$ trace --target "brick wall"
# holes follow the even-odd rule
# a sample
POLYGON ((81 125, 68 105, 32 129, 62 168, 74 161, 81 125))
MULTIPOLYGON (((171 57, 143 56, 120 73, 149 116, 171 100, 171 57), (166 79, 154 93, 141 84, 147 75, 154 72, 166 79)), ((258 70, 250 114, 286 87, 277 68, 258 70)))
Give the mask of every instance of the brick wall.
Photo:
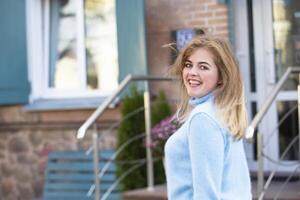
MULTIPOLYGON (((162 75, 166 75, 171 62, 171 49, 163 46, 172 42, 171 35, 171 31, 182 28, 199 28, 204 29, 214 35, 227 38, 229 37, 228 26, 228 19, 227 6, 222 4, 218 4, 216 0, 145 0, 147 37, 148 55, 148 65, 150 74, 162 75)), ((170 99, 177 99, 177 91, 176 87, 170 87, 169 83, 164 84, 162 83, 151 83, 152 90, 155 94, 160 88, 169 90, 168 94, 174 94, 169 96, 170 99)))

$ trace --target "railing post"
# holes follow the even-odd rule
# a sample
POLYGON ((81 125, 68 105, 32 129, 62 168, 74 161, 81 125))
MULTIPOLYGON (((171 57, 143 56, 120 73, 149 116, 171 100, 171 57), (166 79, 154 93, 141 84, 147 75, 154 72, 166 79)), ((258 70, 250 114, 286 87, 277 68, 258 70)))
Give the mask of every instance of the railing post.
POLYGON ((147 167, 147 181, 148 191, 153 191, 154 189, 154 181, 153 164, 153 160, 151 148, 150 146, 151 142, 151 117, 150 96, 148 88, 146 88, 146 90, 144 93, 144 98, 145 116, 145 123, 146 141, 146 149, 147 167))
POLYGON ((98 177, 99 169, 99 163, 98 146, 98 137, 97 126, 95 122, 94 126, 94 130, 92 135, 93 137, 93 158, 94 172, 94 176, 95 194, 95 200, 100 200, 100 181, 98 177))
POLYGON ((264 183, 264 170, 263 155, 262 150, 263 152, 263 134, 262 134, 258 132, 257 135, 257 162, 258 166, 257 173, 257 197, 259 197, 259 200, 261 200, 263 197, 262 192, 265 192, 263 191, 264 183))

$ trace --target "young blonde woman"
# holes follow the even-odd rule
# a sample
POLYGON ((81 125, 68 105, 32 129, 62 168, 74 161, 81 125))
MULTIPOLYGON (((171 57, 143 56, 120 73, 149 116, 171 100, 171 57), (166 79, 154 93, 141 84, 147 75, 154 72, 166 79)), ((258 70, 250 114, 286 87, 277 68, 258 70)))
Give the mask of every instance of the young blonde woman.
POLYGON ((244 151, 242 139, 247 123, 247 114, 245 108, 243 85, 239 67, 227 42, 221 39, 206 35, 202 35, 192 40, 179 54, 173 66, 172 71, 176 75, 180 77, 181 91, 181 102, 177 112, 177 116, 183 123, 180 129, 169 138, 165 146, 166 169, 168 196, 169 200, 251 200, 251 186, 249 172, 244 151))

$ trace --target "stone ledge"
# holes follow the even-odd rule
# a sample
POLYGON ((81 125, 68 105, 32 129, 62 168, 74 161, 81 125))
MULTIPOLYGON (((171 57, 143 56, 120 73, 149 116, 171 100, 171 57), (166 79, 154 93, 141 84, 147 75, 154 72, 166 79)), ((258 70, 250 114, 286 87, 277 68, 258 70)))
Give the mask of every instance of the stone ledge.
POLYGON ((147 188, 140 189, 126 192, 123 193, 123 199, 126 200, 167 200, 167 193, 166 186, 164 185, 159 185, 154 187, 154 191, 148 191, 147 188))

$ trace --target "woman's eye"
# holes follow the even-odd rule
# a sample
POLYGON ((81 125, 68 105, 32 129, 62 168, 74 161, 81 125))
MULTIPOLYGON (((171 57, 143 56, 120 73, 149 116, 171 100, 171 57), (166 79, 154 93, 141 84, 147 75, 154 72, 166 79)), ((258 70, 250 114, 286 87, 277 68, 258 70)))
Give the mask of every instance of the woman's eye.
POLYGON ((187 63, 183 66, 186 68, 191 68, 193 66, 189 63, 187 63))
POLYGON ((202 65, 200 65, 200 69, 203 70, 207 70, 208 68, 206 66, 202 65))

